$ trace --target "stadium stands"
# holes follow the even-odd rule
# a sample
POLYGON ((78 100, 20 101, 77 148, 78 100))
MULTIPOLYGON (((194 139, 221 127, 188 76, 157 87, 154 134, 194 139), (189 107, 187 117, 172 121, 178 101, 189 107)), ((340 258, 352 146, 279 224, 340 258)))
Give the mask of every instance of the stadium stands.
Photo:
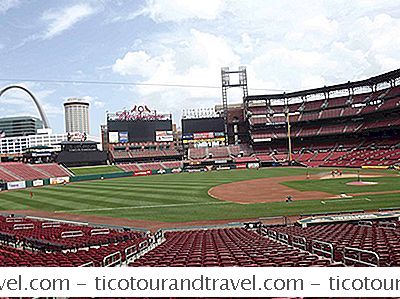
POLYGON ((118 262, 122 262, 126 259, 125 250, 139 245, 148 246, 148 238, 144 233, 132 230, 101 227, 95 227, 86 225, 74 224, 20 217, 0 216, 0 266, 81 266, 87 264, 94 266, 106 266, 115 262, 115 258, 111 258, 107 261, 109 255, 118 256, 118 262))
POLYGON ((63 167, 57 164, 37 164, 33 165, 29 164, 13 162, 0 163, 0 180, 3 180, 7 182, 23 180, 31 180, 48 178, 68 176, 71 175, 63 167))
POLYGON ((252 231, 241 228, 223 228, 219 229, 195 230, 170 232, 165 233, 166 241, 130 264, 130 266, 163 266, 180 267, 184 266, 197 267, 205 266, 210 267, 247 266, 245 267, 268 266, 326 266, 331 265, 331 261, 286 245, 260 235, 252 231))
POLYGON ((142 163, 132 163, 118 164, 117 166, 124 171, 131 171, 135 172, 149 170, 174 169, 183 167, 183 165, 182 161, 165 161, 163 162, 142 163))
POLYGON ((189 148, 188 153, 189 160, 216 159, 231 159, 237 157, 247 157, 252 156, 253 152, 249 146, 245 145, 228 145, 230 146, 209 147, 193 148, 189 148))
MULTIPOLYGON (((393 166, 399 164, 398 149, 400 142, 400 121, 398 117, 400 106, 400 87, 397 86, 366 93, 316 100, 304 101, 300 103, 290 103, 286 106, 270 105, 268 100, 260 101, 260 96, 255 97, 254 102, 249 96, 247 108, 248 121, 250 129, 251 144, 255 152, 263 157, 272 156, 277 152, 281 155, 287 154, 287 135, 286 120, 282 113, 286 108, 290 113, 292 147, 294 160, 306 166, 360 167, 365 166, 393 166), (380 144, 375 144, 378 139, 380 144)), ((288 161, 285 157, 283 161, 288 161)))
MULTIPOLYGON (((373 222, 369 221, 362 221, 358 223, 346 223, 326 224, 314 225, 306 228, 302 228, 298 226, 281 226, 267 228, 271 231, 288 235, 289 239, 289 244, 295 237, 304 237, 310 246, 312 240, 322 241, 329 243, 333 246, 333 258, 337 261, 342 261, 345 247, 357 248, 363 250, 375 252, 379 257, 379 266, 396 266, 400 265, 400 242, 398 236, 399 231, 398 227, 399 223, 398 221, 373 222)), ((309 246, 308 250, 312 250, 309 246)))
POLYGON ((181 151, 171 142, 141 142, 139 143, 124 143, 112 144, 109 149, 111 161, 116 162, 142 162, 153 161, 174 160, 181 159, 182 155, 181 151))

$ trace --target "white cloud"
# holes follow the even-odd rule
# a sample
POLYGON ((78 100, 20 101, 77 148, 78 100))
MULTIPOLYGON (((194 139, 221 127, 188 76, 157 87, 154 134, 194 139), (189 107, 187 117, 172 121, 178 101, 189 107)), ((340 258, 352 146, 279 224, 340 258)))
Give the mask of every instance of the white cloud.
MULTIPOLYGON (((218 86, 220 81, 220 66, 229 66, 233 67, 240 64, 240 58, 233 50, 230 46, 227 40, 223 37, 192 29, 189 36, 185 40, 179 41, 179 47, 163 47, 160 54, 153 54, 143 51, 127 52, 122 59, 117 59, 113 66, 113 70, 118 73, 125 76, 134 75, 138 75, 143 78, 142 83, 156 83, 173 84, 218 86)), ((187 109, 195 106, 208 107, 214 105, 216 100, 220 97, 220 89, 182 88, 178 88, 158 86, 138 86, 133 89, 138 93, 138 102, 143 101, 160 110, 166 112, 173 112, 175 117, 179 117, 183 109, 187 109)))
POLYGON ((105 106, 105 102, 100 100, 96 97, 88 96, 84 96, 81 98, 87 101, 93 106, 96 108, 104 108, 105 106))
POLYGON ((148 16, 157 22, 166 22, 171 21, 176 22, 180 22, 191 19, 211 20, 216 19, 222 10, 224 5, 223 0, 204 0, 200 1, 194 0, 148 0, 145 7, 135 12, 128 17, 128 19, 133 19, 141 15, 148 16))
MULTIPOLYGON (((400 67, 400 39, 400 17, 396 18, 392 8, 396 6, 396 1, 385 0, 384 4, 368 0, 356 0, 352 2, 340 0, 337 4, 315 0, 296 2, 289 0, 276 1, 254 0, 252 1, 226 1, 212 9, 204 5, 200 8, 191 1, 185 1, 186 5, 178 5, 173 1, 148 1, 145 7, 138 14, 148 17, 157 22, 176 22, 173 26, 157 25, 157 34, 144 38, 134 48, 115 60, 112 68, 114 72, 127 77, 132 76, 144 83, 157 83, 207 85, 220 86, 220 67, 229 66, 234 69, 241 65, 247 65, 250 94, 267 93, 272 91, 255 91, 250 88, 261 88, 291 91, 361 79, 400 67), (203 10, 211 9, 209 14, 203 10), (198 22, 202 19, 209 22, 198 22)), ((131 89, 137 96, 137 101, 144 101, 167 112, 180 113, 182 109, 188 108, 212 106, 221 102, 221 89, 174 88, 139 86, 131 89)), ((229 102, 241 101, 241 90, 231 89, 229 93, 229 102)))
POLYGON ((162 64, 165 57, 152 57, 144 51, 137 51, 135 52, 130 52, 126 53, 124 57, 116 60, 115 64, 111 67, 113 71, 122 75, 138 75, 142 77, 147 77, 150 75, 162 64))
POLYGON ((46 11, 42 16, 42 20, 48 23, 48 27, 46 31, 43 35, 43 39, 50 39, 58 35, 72 27, 73 25, 96 12, 95 8, 86 3, 78 4, 55 11, 53 10, 46 11))
POLYGON ((1 0, 0 3, 0 14, 4 13, 6 12, 12 8, 17 7, 20 3, 20 1, 18 0, 1 0))

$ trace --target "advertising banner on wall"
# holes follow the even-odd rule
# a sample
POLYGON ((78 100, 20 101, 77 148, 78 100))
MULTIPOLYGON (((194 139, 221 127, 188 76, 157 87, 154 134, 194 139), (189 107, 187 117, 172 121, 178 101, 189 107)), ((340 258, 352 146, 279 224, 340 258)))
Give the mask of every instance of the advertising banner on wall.
POLYGON ((247 167, 247 165, 245 164, 236 164, 236 168, 239 169, 246 169, 247 167))
POLYGON ((133 175, 136 176, 145 176, 152 175, 152 171, 150 170, 146 170, 144 171, 140 171, 136 172, 135 171, 133 175))
POLYGON ((175 168, 170 171, 173 173, 178 173, 182 172, 182 169, 180 168, 175 168))
POLYGON ((32 181, 33 188, 34 187, 43 186, 44 185, 43 180, 36 180, 32 181))
POLYGON ((247 167, 251 169, 255 169, 259 168, 260 164, 259 166, 259 163, 249 163, 248 162, 247 167))
POLYGON ((202 132, 198 133, 194 133, 193 135, 194 139, 210 139, 214 138, 214 133, 212 132, 202 132))
POLYGON ((57 177, 55 178, 50 178, 50 183, 51 185, 62 184, 70 181, 70 177, 57 177))
MULTIPOLYGON (((206 143, 212 143, 225 142, 225 138, 223 137, 217 137, 219 138, 207 139, 202 139, 186 140, 184 138, 183 143, 187 144, 188 143, 206 143)), ((208 148, 208 145, 207 146, 208 148)))
POLYGON ((109 132, 109 143, 118 143, 119 141, 119 133, 117 132, 109 132))
POLYGON ((7 189, 10 190, 18 189, 22 189, 26 188, 26 182, 24 181, 17 181, 13 182, 8 182, 7 185, 7 189))
POLYGON ((223 132, 214 132, 214 137, 217 137, 215 138, 220 137, 225 137, 225 133, 223 132))
POLYGON ((172 142, 173 140, 173 132, 171 131, 157 131, 155 132, 156 136, 155 137, 157 142, 172 142))
POLYGON ((128 132, 119 132, 119 142, 121 143, 125 143, 129 141, 128 134, 128 132))

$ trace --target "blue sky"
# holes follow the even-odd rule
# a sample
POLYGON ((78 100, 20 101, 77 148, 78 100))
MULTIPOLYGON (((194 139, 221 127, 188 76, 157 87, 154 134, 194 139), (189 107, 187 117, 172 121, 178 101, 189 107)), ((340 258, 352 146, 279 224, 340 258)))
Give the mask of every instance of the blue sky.
MULTIPOLYGON (((241 65, 247 66, 250 94, 267 93, 271 90, 295 90, 360 79, 400 67, 400 5, 397 0, 311 1, 276 1, 260 0, 238 1, 204 0, 90 1, 0 0, 0 78, 16 80, 0 81, 0 87, 16 83, 26 86, 34 93, 44 106, 54 132, 64 132, 63 101, 69 97, 81 97, 90 101, 91 133, 97 135, 106 111, 116 111, 144 103, 160 112, 173 113, 175 121, 179 120, 183 109, 211 107, 221 102, 221 89, 182 88, 157 86, 141 86, 28 82, 23 79, 48 80, 80 80, 178 84, 220 86, 220 66, 235 68, 241 65)), ((34 106, 24 94, 18 91, 8 91, 0 100, 0 116, 25 115, 37 115, 34 106)), ((230 90, 229 102, 240 102, 240 91, 230 90)))

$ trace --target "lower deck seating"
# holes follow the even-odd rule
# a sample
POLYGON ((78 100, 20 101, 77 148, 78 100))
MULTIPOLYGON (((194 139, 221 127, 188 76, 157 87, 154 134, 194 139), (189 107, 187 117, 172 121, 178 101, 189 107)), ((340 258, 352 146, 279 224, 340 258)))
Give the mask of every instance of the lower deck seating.
POLYGON ((2 180, 8 182, 23 180, 31 180, 49 178, 58 177, 69 176, 69 174, 63 167, 59 165, 54 163, 44 164, 29 164, 14 162, 6 162, 0 164, 0 181, 2 180))
POLYGON ((243 228, 222 228, 220 229, 194 230, 188 231, 171 232, 165 233, 166 241, 130 264, 135 267, 144 266, 163 266, 180 267, 184 266, 199 267, 204 266, 208 267, 217 266, 223 267, 234 266, 244 266, 248 267, 255 266, 327 266, 331 265, 331 261, 286 245, 260 235, 255 232, 247 230, 243 228))
POLYGON ((0 216, 0 241, 9 242, 16 244, 20 244, 44 251, 60 251, 68 249, 75 249, 112 244, 129 240, 133 240, 142 238, 143 234, 139 232, 130 230, 124 230, 73 224, 35 220, 30 218, 12 217, 0 216))
POLYGON ((311 226, 306 228, 302 228, 298 226, 280 227, 271 227, 269 230, 289 235, 289 239, 295 236, 305 238, 309 241, 314 240, 332 243, 334 250, 334 259, 341 262, 343 258, 343 251, 345 247, 352 247, 375 252, 380 256, 380 266, 400 266, 400 241, 399 237, 400 229, 396 227, 381 226, 381 223, 377 222, 370 226, 353 223, 325 224, 311 226))
POLYGON ((159 170, 166 169, 181 168, 183 163, 181 162, 183 161, 165 161, 163 162, 139 163, 134 163, 118 164, 117 166, 124 171, 131 171, 136 172, 150 170, 159 170))

